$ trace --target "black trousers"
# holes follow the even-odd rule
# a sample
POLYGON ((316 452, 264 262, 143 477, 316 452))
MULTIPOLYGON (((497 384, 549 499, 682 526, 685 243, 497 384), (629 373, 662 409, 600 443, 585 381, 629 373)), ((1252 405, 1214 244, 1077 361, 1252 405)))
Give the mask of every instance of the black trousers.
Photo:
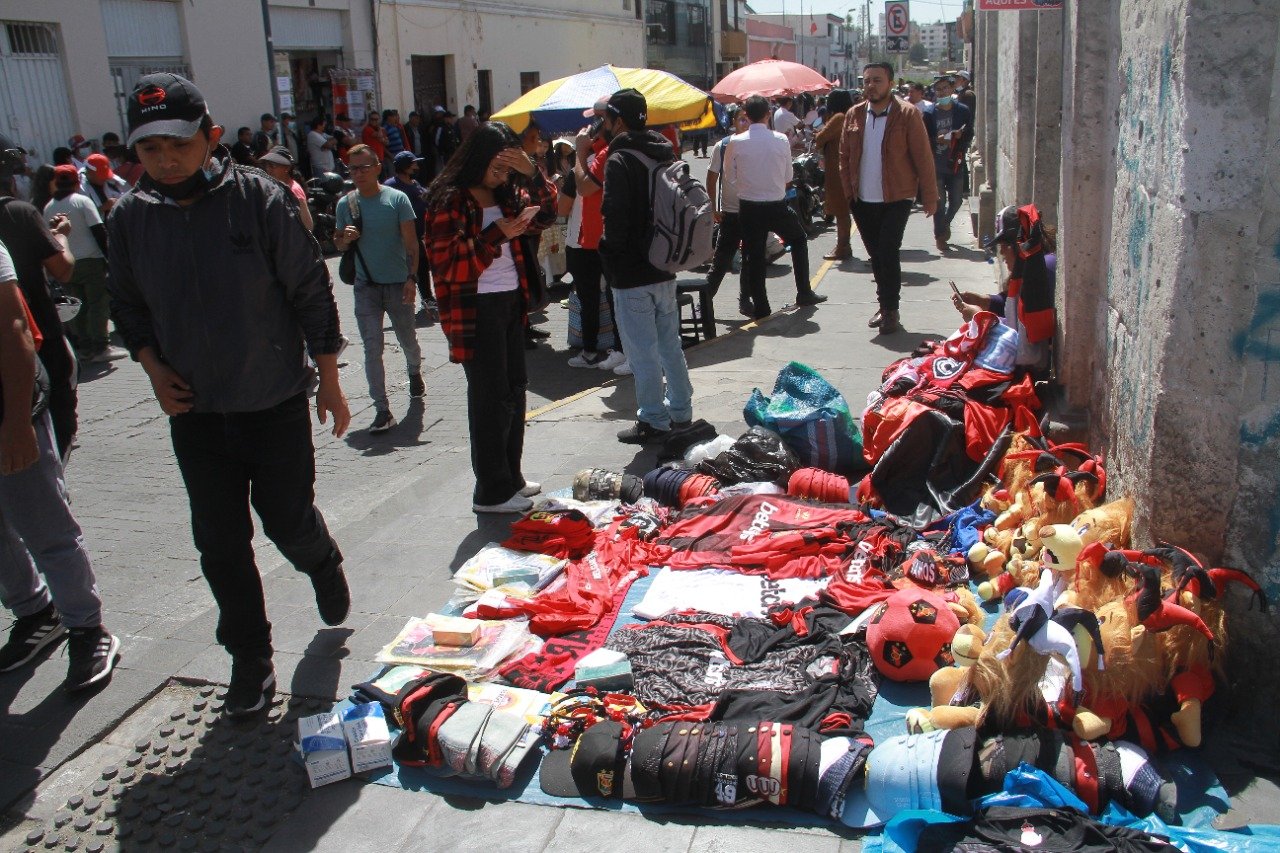
POLYGON ((775 233, 791 247, 792 264, 798 295, 810 291, 807 234, 791 206, 784 200, 761 202, 741 200, 739 204, 743 243, 744 264, 743 275, 747 282, 747 289, 753 302, 755 315, 759 317, 771 313, 766 286, 766 242, 768 233, 775 233))
POLYGON ((897 311, 900 305, 901 277, 900 249, 906 224, 910 214, 912 203, 910 199, 885 203, 876 203, 857 200, 852 203, 851 211, 869 258, 877 288, 878 301, 881 311, 897 311))
MULTIPOLYGON (((738 212, 724 212, 719 227, 718 236, 712 263, 712 269, 708 275, 708 280, 712 282, 713 294, 717 292, 722 281, 732 267, 732 261, 742 240, 741 218, 738 212)), ((740 276, 740 299, 749 298, 747 286, 747 263, 744 252, 740 276)))
POLYGON ((220 609, 216 638, 232 655, 271 656, 271 625, 267 619, 262 584, 252 551, 253 524, 249 506, 256 511, 266 534, 298 571, 311 575, 329 569, 343 559, 314 501, 315 459, 307 397, 301 393, 272 408, 249 413, 188 413, 170 418, 171 439, 189 497, 193 534, 203 573, 220 609))
POLYGON ((526 484, 522 472, 523 441, 525 426, 527 375, 525 359, 522 299, 518 290, 482 295, 477 296, 476 336, 477 344, 475 358, 462 364, 467 380, 468 418, 472 465, 476 482, 472 503, 483 505, 501 504, 511 498, 526 484))
POLYGON ((602 278, 602 267, 598 251, 589 249, 566 247, 566 267, 573 280, 573 286, 580 304, 581 333, 584 351, 595 352, 599 349, 598 342, 602 278))

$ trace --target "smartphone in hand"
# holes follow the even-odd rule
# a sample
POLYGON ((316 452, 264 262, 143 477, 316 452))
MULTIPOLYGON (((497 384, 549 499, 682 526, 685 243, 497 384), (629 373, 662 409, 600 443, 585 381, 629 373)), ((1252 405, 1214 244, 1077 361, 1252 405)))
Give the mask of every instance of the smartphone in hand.
POLYGON ((948 282, 948 283, 953 292, 955 296, 960 297, 962 296, 955 282, 952 280, 948 282))
POLYGON ((536 216, 540 209, 537 205, 531 205, 524 208, 517 217, 518 221, 528 224, 536 216))

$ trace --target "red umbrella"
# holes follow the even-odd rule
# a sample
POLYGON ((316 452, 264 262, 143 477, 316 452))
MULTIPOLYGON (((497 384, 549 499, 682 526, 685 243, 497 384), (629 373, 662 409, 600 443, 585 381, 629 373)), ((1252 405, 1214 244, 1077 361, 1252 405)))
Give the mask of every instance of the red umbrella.
POLYGON ((715 100, 722 103, 739 102, 752 95, 759 95, 769 98, 794 95, 809 92, 824 94, 834 88, 833 84, 811 68, 794 62, 772 59, 763 59, 747 65, 730 73, 712 88, 710 93, 715 100))

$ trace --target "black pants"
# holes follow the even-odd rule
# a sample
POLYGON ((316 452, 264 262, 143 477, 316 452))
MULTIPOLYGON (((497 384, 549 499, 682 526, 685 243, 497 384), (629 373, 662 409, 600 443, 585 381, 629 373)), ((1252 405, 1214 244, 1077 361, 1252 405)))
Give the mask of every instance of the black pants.
POLYGON ((785 200, 758 202, 743 200, 739 202, 743 244, 744 263, 743 276, 747 282, 747 289, 754 304, 755 316, 760 317, 770 313, 765 277, 767 267, 766 242, 768 233, 775 233, 791 247, 792 264, 798 295, 810 291, 807 235, 798 217, 785 200))
POLYGON ((272 408, 251 413, 188 413, 171 418, 171 439, 189 497, 194 540, 203 572, 220 610, 216 639, 233 655, 271 656, 271 625, 267 619, 263 590, 252 547, 254 529, 249 506, 256 511, 266 534, 296 569, 310 576, 340 563, 341 556, 314 501, 315 459, 307 397, 301 393, 272 408))
POLYGON ((598 352, 602 274, 602 267, 598 251, 589 249, 566 247, 566 267, 573 280, 573 287, 578 297, 580 308, 581 332, 584 351, 591 352, 598 352))
MULTIPOLYGON (((723 279, 732 267, 732 260, 738 249, 742 239, 741 218, 738 212, 724 212, 719 227, 712 268, 707 279, 712 282, 713 295, 717 292, 723 279)), ((747 286, 747 262, 744 254, 740 275, 740 299, 750 298, 747 286)))
POLYGON ((877 203, 855 200, 850 208, 868 255, 877 287, 878 300, 881 311, 898 311, 900 302, 901 280, 900 248, 912 203, 910 199, 885 203, 877 203))
POLYGON ((525 359, 522 300, 518 289, 506 292, 478 295, 476 302, 476 352, 473 359, 463 364, 467 382, 468 418, 472 465, 476 481, 472 503, 483 505, 501 504, 514 496, 525 484, 522 469, 523 440, 525 427, 527 377, 525 359))

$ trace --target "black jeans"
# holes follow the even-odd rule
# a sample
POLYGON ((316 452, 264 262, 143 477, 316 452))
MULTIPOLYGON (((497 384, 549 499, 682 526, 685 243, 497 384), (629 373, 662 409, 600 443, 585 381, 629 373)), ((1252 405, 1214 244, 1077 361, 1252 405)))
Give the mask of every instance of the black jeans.
POLYGON ((739 204, 743 243, 744 264, 743 275, 747 282, 747 289, 754 304, 755 315, 759 317, 771 313, 766 287, 766 242, 768 233, 775 233, 791 247, 792 264, 798 295, 810 291, 809 264, 807 245, 808 237, 797 215, 786 201, 756 202, 741 200, 739 204))
POLYGON ((581 333, 584 350, 590 352, 598 351, 602 273, 602 267, 598 250, 566 247, 566 267, 573 280, 573 288, 577 294, 580 306, 581 333))
POLYGON ((910 214, 912 201, 909 199, 886 203, 876 203, 857 200, 852 203, 851 211, 868 255, 877 287, 878 301, 881 311, 898 311, 900 303, 901 274, 900 249, 906 224, 910 214))
POLYGON ((935 237, 941 237, 949 233, 951 223, 958 212, 963 202, 963 193, 964 175, 962 171, 952 174, 946 174, 939 172, 936 177, 939 197, 939 205, 934 217, 934 229, 935 237))
MULTIPOLYGON (((741 218, 738 212, 724 212, 719 227, 716 245, 712 263, 712 269, 708 275, 708 279, 712 284, 713 294, 717 292, 723 279, 732 267, 732 260, 738 249, 742 239, 741 218)), ((747 287, 747 262, 744 254, 740 275, 740 300, 750 297, 747 287)))
POLYGON ((315 459, 307 397, 301 393, 272 408, 250 413, 187 413, 170 419, 172 444, 189 497, 194 541, 200 556, 202 570, 220 610, 216 638, 232 655, 271 656, 271 625, 267 619, 262 584, 252 549, 253 525, 249 506, 256 511, 266 534, 298 571, 310 575, 325 571, 342 560, 314 499, 315 459))
POLYGON ((526 485, 522 472, 523 441, 525 426, 527 377, 525 359, 522 300, 518 290, 478 295, 476 302, 476 351, 473 359, 463 364, 467 382, 468 419, 473 470, 476 480, 472 503, 482 505, 502 504, 526 485))

